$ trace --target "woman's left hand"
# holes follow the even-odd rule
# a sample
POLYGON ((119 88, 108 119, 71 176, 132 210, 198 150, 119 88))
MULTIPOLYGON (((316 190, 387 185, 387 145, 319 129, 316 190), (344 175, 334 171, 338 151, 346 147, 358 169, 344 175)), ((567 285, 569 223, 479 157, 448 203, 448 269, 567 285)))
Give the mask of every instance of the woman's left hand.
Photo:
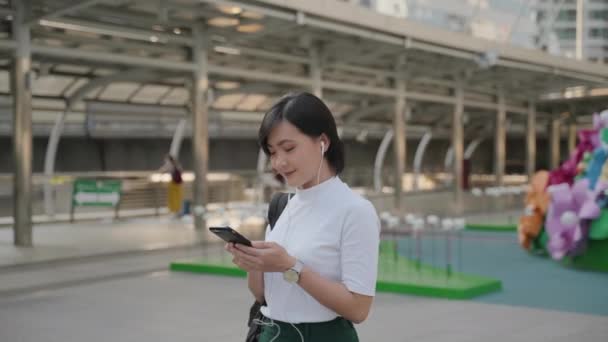
POLYGON ((284 248, 275 242, 254 241, 250 247, 240 244, 232 244, 230 243, 226 245, 226 250, 233 254, 233 262, 242 269, 249 271, 276 272, 283 272, 294 266, 296 261, 294 257, 290 256, 284 248))

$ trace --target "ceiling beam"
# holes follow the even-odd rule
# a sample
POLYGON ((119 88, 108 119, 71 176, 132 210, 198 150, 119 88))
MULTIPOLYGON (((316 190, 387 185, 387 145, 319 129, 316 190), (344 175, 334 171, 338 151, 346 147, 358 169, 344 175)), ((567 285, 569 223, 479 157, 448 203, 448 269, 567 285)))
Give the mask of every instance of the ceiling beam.
POLYGON ((58 9, 52 11, 41 16, 33 18, 27 21, 25 25, 31 26, 35 24, 39 23, 40 20, 46 20, 50 19, 59 18, 65 15, 82 10, 95 5, 102 2, 106 1, 108 0, 85 0, 87 1, 76 0, 70 4, 58 9))

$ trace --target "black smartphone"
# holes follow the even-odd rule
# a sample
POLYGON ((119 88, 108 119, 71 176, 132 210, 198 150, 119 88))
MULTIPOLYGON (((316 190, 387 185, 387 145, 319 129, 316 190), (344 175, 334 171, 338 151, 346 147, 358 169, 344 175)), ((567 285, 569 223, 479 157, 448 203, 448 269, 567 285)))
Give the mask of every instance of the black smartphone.
POLYGON ((230 227, 210 227, 209 230, 218 236, 226 242, 242 244, 247 246, 252 247, 251 241, 230 227))

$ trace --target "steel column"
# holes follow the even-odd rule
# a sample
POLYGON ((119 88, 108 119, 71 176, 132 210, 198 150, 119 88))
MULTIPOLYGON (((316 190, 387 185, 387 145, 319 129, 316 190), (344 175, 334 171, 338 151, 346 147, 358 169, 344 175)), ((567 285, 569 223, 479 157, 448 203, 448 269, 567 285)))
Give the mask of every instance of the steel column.
POLYGON ((12 70, 13 114, 13 124, 14 130, 13 139, 14 169, 13 189, 14 245, 19 246, 32 246, 32 142, 32 107, 31 40, 29 27, 25 23, 28 16, 30 2, 26 0, 12 1, 15 14, 12 24, 14 38, 17 43, 14 56, 12 70))
POLYGON ((550 125, 550 165, 551 169, 555 169, 559 166, 561 151, 560 152, 561 130, 561 123, 559 118, 552 118, 550 125))
POLYGON ((208 113, 208 107, 207 94, 209 89, 208 74, 208 38, 201 24, 193 26, 194 47, 193 45, 193 62, 195 66, 191 91, 192 113, 192 146, 195 178, 193 188, 193 204, 195 216, 195 229, 201 229, 205 228, 206 224, 203 214, 208 198, 208 192, 207 175, 209 156, 208 113))
POLYGON ((312 80, 312 91, 315 96, 322 98, 323 96, 322 72, 321 51, 321 47, 317 44, 313 44, 310 48, 310 76, 312 80))
POLYGON ((398 78, 400 79, 396 79, 396 88, 398 96, 395 99, 395 106, 393 120, 394 131, 395 133, 394 137, 395 177, 394 182, 395 208, 400 210, 403 193, 403 175, 405 171, 406 149, 406 125, 404 115, 406 107, 405 97, 400 95, 405 91, 405 80, 398 78))
POLYGON ((526 172, 530 181, 536 170, 536 105, 534 101, 529 101, 528 106, 528 112, 526 130, 526 172))
POLYGON ((453 156, 454 194, 457 206, 462 203, 462 189, 463 167, 464 143, 464 126, 463 122, 464 110, 464 85, 462 81, 458 81, 454 90, 456 101, 454 108, 452 127, 452 144, 453 156))
POLYGON ((575 123, 570 123, 568 126, 568 154, 569 154, 573 153, 576 147, 577 135, 577 124, 575 123))
POLYGON ((504 90, 499 88, 497 96, 498 107, 496 115, 495 132, 495 145, 494 168, 496 184, 499 185, 503 185, 504 183, 506 152, 506 107, 504 90))

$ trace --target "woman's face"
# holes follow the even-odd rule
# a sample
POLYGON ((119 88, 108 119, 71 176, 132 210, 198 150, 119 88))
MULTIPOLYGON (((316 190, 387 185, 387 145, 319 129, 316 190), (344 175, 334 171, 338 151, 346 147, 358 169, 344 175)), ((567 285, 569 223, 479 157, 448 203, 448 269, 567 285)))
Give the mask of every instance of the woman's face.
MULTIPOLYGON (((321 138, 317 139, 312 138, 304 134, 295 126, 286 120, 281 120, 272 130, 269 135, 267 140, 272 168, 278 172, 289 186, 306 188, 315 184, 320 162, 327 163, 321 154, 321 138)), ((324 149, 328 148, 327 141, 324 149)))

